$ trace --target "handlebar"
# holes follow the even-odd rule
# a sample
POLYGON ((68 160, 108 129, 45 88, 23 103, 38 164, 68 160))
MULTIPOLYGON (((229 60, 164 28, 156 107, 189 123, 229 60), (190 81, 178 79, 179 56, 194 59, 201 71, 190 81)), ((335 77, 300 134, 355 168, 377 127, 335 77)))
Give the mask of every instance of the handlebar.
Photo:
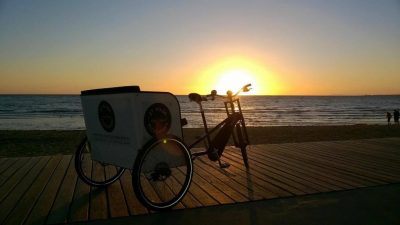
POLYGON ((227 95, 218 95, 216 90, 212 90, 210 95, 202 96, 196 93, 190 93, 188 96, 190 100, 190 101, 194 101, 199 104, 203 101, 207 101, 208 99, 213 100, 215 100, 216 97, 229 98, 227 99, 231 100, 237 96, 240 92, 247 92, 251 90, 250 85, 251 87, 251 84, 247 84, 240 89, 233 95, 233 92, 229 90, 227 91, 227 95))
POLYGON ((233 95, 233 92, 229 90, 227 91, 227 95, 218 95, 216 90, 212 90, 211 93, 212 94, 206 95, 207 99, 208 97, 212 99, 210 100, 214 100, 216 96, 217 97, 232 98, 233 98, 237 96, 240 92, 247 92, 251 90, 250 86, 252 85, 250 83, 245 85, 240 89, 233 95))

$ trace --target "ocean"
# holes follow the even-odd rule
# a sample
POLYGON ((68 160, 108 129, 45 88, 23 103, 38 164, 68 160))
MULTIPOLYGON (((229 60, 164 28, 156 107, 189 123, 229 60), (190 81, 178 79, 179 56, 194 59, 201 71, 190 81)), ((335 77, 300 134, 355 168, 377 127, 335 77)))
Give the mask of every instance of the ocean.
MULTIPOLYGON (((241 96, 241 105, 247 126, 296 126, 329 125, 378 124, 386 124, 386 113, 400 108, 400 96, 241 96)), ((0 95, 0 130, 81 130, 85 128, 80 99, 79 95, 53 95, 0 95)), ((198 105, 188 100, 187 96, 177 96, 181 106, 181 115, 188 120, 187 128, 203 127, 198 105)), ((219 100, 204 102, 203 106, 209 126, 216 125, 226 116, 223 103, 219 100)))

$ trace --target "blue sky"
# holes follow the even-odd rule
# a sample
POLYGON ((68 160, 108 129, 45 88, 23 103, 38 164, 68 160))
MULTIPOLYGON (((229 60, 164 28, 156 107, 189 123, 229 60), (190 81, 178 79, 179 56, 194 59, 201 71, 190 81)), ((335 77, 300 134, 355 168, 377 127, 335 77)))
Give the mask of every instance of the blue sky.
POLYGON ((400 1, 221 1, 76 1, 14 1, 2 0, 0 4, 0 93, 78 93, 83 89, 111 86, 138 84, 147 89, 169 91, 182 95, 201 85, 212 89, 215 82, 206 83, 210 76, 220 76, 217 74, 204 76, 201 72, 229 57, 239 57, 265 68, 268 73, 253 74, 260 84, 259 94, 399 94, 400 72, 400 1), (263 88, 264 83, 275 83, 275 92, 263 88))

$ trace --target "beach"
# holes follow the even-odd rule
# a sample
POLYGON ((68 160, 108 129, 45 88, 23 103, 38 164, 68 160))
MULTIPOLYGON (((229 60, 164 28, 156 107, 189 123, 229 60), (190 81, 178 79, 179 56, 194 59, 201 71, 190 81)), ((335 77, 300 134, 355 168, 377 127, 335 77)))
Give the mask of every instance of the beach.
MULTIPOLYGON (((400 137, 400 126, 394 125, 389 126, 385 125, 350 125, 348 126, 290 126, 258 127, 248 127, 248 133, 251 144, 285 143, 296 142, 324 141, 366 139, 373 138, 396 137, 400 137)), ((0 157, 12 157, 37 156, 63 154, 73 154, 81 140, 85 135, 85 131, 81 130, 59 131, 49 130, 45 131, 35 130, 27 131, 17 130, 13 131, 9 130, 0 130, 0 157)), ((203 129, 199 128, 183 128, 185 144, 190 144, 198 136, 202 134, 203 129)))

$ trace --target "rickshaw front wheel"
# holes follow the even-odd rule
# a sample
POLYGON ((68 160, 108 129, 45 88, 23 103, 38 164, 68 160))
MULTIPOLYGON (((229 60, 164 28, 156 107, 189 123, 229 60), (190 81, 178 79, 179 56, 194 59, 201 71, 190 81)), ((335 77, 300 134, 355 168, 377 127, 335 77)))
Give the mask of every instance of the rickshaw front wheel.
POLYGON ((136 159, 132 175, 132 180, 135 193, 140 202, 146 207, 152 210, 166 210, 171 208, 180 202, 187 192, 191 182, 193 171, 193 166, 190 152, 183 142, 176 137, 168 137, 164 138, 151 140, 141 149, 136 159))

